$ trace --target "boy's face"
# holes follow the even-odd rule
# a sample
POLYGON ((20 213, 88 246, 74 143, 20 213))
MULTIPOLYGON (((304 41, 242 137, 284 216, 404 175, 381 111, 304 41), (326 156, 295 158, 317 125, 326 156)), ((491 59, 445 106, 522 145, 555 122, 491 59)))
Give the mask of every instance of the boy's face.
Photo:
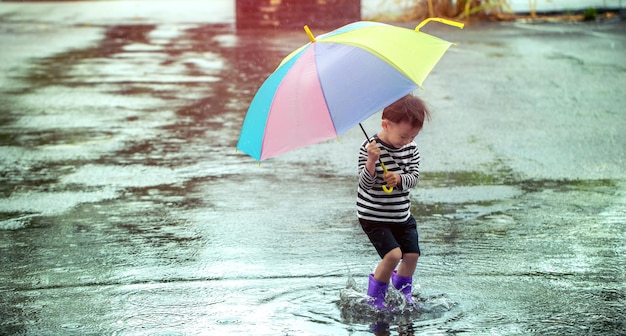
POLYGON ((386 139, 382 139, 397 148, 399 148, 407 144, 411 143, 418 134, 421 128, 414 127, 410 124, 406 122, 401 122, 397 123, 384 119, 382 122, 382 127, 386 134, 386 139))

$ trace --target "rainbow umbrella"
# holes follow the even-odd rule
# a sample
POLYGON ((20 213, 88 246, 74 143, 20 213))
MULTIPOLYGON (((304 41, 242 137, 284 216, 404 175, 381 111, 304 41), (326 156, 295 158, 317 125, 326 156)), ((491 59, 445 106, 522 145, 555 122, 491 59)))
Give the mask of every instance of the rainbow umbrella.
POLYGON ((414 30, 381 23, 361 21, 352 23, 315 38, 308 28, 304 27, 311 41, 288 55, 265 81, 254 96, 243 123, 237 149, 260 161, 309 145, 337 137, 378 111, 419 87, 452 43, 419 31, 422 26, 432 20, 462 28, 464 24, 437 18, 432 18, 424 21, 414 30))

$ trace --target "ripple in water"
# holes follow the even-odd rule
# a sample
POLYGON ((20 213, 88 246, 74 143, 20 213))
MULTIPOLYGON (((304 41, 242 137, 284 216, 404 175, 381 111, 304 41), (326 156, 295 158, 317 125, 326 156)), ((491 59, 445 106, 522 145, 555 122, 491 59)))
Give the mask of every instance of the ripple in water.
POLYGON ((342 319, 347 323, 369 324, 372 332, 383 332, 388 330, 390 325, 398 325, 399 329, 407 328, 411 329, 420 324, 426 324, 431 325, 446 321, 452 318, 449 314, 459 305, 444 294, 428 296, 421 296, 413 291, 414 304, 407 304, 400 292, 390 285, 385 301, 385 305, 391 308, 387 310, 379 310, 371 306, 368 302, 369 298, 366 294, 366 288, 358 288, 353 278, 349 277, 345 288, 340 291, 340 299, 337 303, 341 312, 342 319))

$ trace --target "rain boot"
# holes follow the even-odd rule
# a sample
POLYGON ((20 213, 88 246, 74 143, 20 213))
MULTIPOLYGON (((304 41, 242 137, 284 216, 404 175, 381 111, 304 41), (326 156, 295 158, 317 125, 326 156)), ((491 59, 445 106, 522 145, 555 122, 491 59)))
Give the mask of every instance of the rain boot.
POLYGON ((385 297, 388 289, 389 283, 380 282, 375 279, 373 274, 369 274, 369 281, 368 286, 367 295, 372 298, 369 302, 369 304, 379 309, 388 309, 384 304, 385 297))
POLYGON ((394 287, 400 291, 405 297, 407 303, 413 303, 414 301, 412 295, 412 277, 407 277, 401 276, 397 274, 397 270, 394 270, 392 274, 391 281, 394 287))

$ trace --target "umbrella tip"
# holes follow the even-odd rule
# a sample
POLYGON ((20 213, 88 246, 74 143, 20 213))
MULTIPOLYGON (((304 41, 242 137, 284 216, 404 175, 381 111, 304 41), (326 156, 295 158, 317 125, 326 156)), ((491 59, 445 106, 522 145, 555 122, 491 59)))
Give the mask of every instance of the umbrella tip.
POLYGON ((464 28, 464 23, 459 22, 451 20, 440 18, 428 18, 424 20, 415 28, 416 33, 417 32, 424 26, 431 21, 435 21, 462 29, 464 28))
POLYGON ((315 37, 314 36, 310 30, 308 26, 309 25, 304 25, 304 29, 307 35, 312 43, 316 41, 315 37))

